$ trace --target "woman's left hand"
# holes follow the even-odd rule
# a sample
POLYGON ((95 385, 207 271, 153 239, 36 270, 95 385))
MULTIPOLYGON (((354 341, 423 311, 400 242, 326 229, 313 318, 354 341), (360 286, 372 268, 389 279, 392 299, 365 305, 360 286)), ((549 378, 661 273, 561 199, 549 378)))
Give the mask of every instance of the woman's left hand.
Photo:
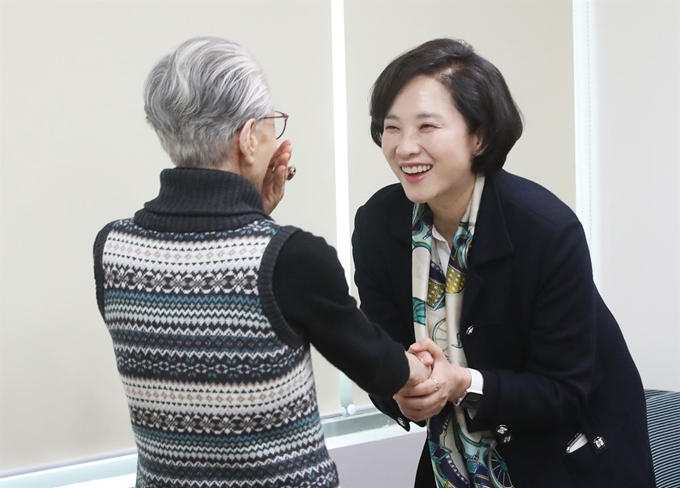
POLYGON ((288 176, 288 166, 292 153, 292 146, 290 140, 284 140, 279 146, 272 156, 263 181, 261 191, 261 195, 266 213, 270 215, 277 206, 284 196, 285 186, 288 176))
POLYGON ((470 385, 471 379, 469 371, 465 368, 449 363, 442 350, 431 339, 425 339, 413 344, 408 351, 414 355, 428 350, 434 359, 431 375, 429 379, 412 387, 400 390, 394 397, 403 414, 413 421, 424 421, 437 414, 442 410, 448 401, 455 402, 470 385))

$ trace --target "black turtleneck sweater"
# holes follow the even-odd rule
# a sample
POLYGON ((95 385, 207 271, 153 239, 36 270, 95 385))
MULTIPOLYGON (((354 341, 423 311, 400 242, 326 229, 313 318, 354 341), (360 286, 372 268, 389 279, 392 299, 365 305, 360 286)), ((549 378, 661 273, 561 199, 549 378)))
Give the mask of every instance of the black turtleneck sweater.
MULTIPOLYGON (((394 341, 377 325, 369 321, 358 308, 355 300, 349 293, 344 271, 334 248, 323 239, 299 229, 291 235, 281 248, 274 265, 272 284, 276 303, 290 328, 314 346, 325 358, 369 393, 379 396, 392 396, 405 384, 409 375, 408 364, 401 345, 394 341)), ((259 192, 247 179, 233 173, 217 170, 177 168, 164 170, 161 174, 161 187, 158 197, 148 202, 134 215, 134 222, 141 227, 162 232, 207 232, 235 229, 259 219, 272 219, 266 214, 259 192)), ((95 244, 95 273, 101 272, 101 249, 108 233, 108 225, 100 233, 95 244)), ((103 303, 98 295, 100 310, 103 303)))

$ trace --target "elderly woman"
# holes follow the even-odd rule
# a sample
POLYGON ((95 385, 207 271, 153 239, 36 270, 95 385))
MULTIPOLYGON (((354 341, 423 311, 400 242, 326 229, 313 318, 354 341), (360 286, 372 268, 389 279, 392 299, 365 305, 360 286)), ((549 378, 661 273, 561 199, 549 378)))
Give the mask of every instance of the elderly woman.
POLYGON ((401 392, 392 399, 372 398, 379 408, 408 429, 409 421, 427 422, 428 436, 416 477, 416 487, 530 487, 534 488, 653 487, 654 481, 641 380, 616 321, 603 302, 593 282, 589 253, 582 226, 572 211, 545 188, 502 170, 508 153, 522 133, 522 120, 501 73, 465 43, 447 38, 424 43, 394 59, 376 79, 370 104, 371 134, 400 182, 380 190, 357 212, 353 243, 357 284, 364 312, 406 347, 425 336, 441 346, 446 355, 434 353, 433 379, 401 392))
POLYGON ((310 354, 310 343, 361 387, 378 396, 389 398, 402 388, 427 379, 431 369, 364 317, 349 293, 335 250, 318 236, 275 223, 269 215, 283 194, 291 150, 288 140, 276 149, 288 116, 274 110, 266 81, 255 59, 236 42, 207 37, 188 40, 156 64, 145 85, 145 113, 176 168, 162 170, 160 193, 131 218, 110 223, 101 230, 94 245, 96 291, 99 308, 112 338, 118 368, 125 390, 138 453, 137 487, 337 487, 337 471, 325 447, 318 410, 310 354))

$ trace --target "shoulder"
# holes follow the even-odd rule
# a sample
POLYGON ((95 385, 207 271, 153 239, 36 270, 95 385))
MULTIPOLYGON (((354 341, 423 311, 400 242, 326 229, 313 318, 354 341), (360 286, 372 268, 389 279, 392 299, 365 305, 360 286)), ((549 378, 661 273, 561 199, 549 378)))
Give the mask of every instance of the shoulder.
POLYGON ((500 172, 490 176, 497 193, 506 220, 521 219, 539 227, 556 228, 578 220, 577 216, 569 206, 548 189, 537 183, 522 177, 501 170, 500 172))
POLYGON ((94 252, 95 256, 100 255, 103 250, 104 245, 111 231, 112 230, 120 227, 130 223, 132 219, 123 219, 110 222, 100 229, 96 236, 94 243, 94 252))
POLYGON ((413 203, 407 198, 401 185, 397 183, 385 187, 379 190, 370 197, 365 204, 358 208, 355 217, 355 232, 366 234, 376 234, 387 232, 391 229, 400 232, 406 232, 406 235, 410 235, 411 218, 413 203))
POLYGON ((281 247, 278 255, 272 263, 273 283, 275 294, 280 296, 283 289, 285 294, 296 290, 296 298, 313 294, 326 292, 330 295, 337 296, 347 293, 347 283, 345 277, 345 271, 338 257, 336 249, 326 242, 324 238, 303 230, 297 229, 285 242, 281 247))
POLYGON ((372 206, 391 202, 394 203, 406 199, 404 191, 400 183, 395 183, 385 186, 377 191, 367 200, 366 205, 372 206))
POLYGON ((361 208, 364 211, 368 213, 378 212, 392 210, 398 205, 402 204, 408 200, 400 183, 395 183, 382 188, 373 194, 361 208))
POLYGON ((287 236, 281 246, 276 263, 277 268, 288 270, 299 269, 297 270, 312 269, 317 266, 325 267, 338 261, 337 252, 324 238, 300 229, 285 227, 283 233, 287 236))

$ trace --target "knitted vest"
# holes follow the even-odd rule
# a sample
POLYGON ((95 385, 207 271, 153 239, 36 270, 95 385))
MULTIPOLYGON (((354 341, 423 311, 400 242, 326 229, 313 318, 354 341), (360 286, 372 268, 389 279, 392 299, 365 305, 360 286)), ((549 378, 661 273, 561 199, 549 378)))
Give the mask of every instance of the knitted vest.
POLYGON ((137 487, 336 487, 338 482, 336 469, 325 447, 318 410, 309 348, 268 314, 263 306, 263 293, 274 303, 271 290, 260 289, 262 281, 270 283, 277 252, 292 230, 261 218, 239 229, 215 232, 171 233, 143 229, 129 220, 114 222, 107 236, 102 253, 103 286, 101 291, 105 321, 112 337, 117 365, 125 390, 138 451, 137 487))

